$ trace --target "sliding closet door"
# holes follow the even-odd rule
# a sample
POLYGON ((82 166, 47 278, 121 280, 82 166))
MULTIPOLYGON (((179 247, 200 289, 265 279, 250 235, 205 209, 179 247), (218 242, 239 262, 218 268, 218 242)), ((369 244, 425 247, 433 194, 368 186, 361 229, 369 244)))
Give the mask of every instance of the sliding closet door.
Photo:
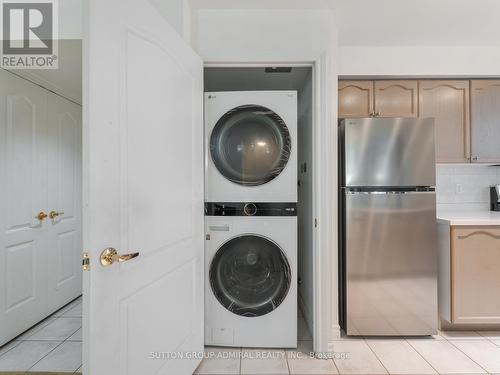
POLYGON ((49 309, 53 311, 80 295, 82 288, 82 277, 81 258, 82 254, 81 235, 81 162, 81 107, 55 94, 48 93, 48 191, 48 204, 49 216, 47 224, 49 277, 49 309))
POLYGON ((0 70, 0 345, 19 334, 43 318, 44 314, 47 310, 47 259, 45 255, 46 243, 45 228, 48 223, 47 217, 40 221, 36 217, 39 212, 47 212, 47 181, 46 104, 47 96, 45 90, 4 70, 0 70))

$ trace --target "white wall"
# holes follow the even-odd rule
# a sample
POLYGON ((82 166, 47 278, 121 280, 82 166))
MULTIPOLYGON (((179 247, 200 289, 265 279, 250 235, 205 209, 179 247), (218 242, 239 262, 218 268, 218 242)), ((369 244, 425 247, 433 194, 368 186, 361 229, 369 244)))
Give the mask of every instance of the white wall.
POLYGON ((197 22, 194 39, 194 47, 205 62, 286 62, 307 60, 313 62, 331 45, 331 13, 327 10, 287 9, 280 10, 274 9, 202 9, 197 11, 197 22))
POLYGON ((58 11, 59 33, 59 39, 83 39, 83 0, 58 0, 58 11))
POLYGON ((189 43, 191 38, 191 9, 188 0, 148 0, 152 5, 158 9, 163 16, 176 31, 189 43))
POLYGON ((500 2, 496 0, 375 0, 335 0, 335 9, 338 15, 339 39, 340 50, 339 59, 339 75, 346 75, 495 75, 500 75, 500 29, 498 25, 498 16, 500 12, 500 2))
MULTIPOLYGON (((320 159, 327 169, 315 177, 319 185, 315 199, 315 207, 321 207, 321 211, 315 212, 319 219, 319 228, 315 237, 318 248, 315 256, 320 256, 322 261, 313 274, 314 279, 321 277, 325 282, 314 287, 314 304, 319 309, 314 312, 314 323, 315 327, 314 348, 318 351, 328 351, 328 342, 339 336, 337 290, 336 217, 335 210, 336 194, 331 195, 335 189, 332 185, 336 175, 336 156, 332 162, 329 158, 329 151, 336 155, 336 106, 330 105, 337 102, 337 58, 335 54, 337 45, 337 36, 334 14, 329 7, 308 9, 319 2, 312 0, 298 2, 289 0, 279 2, 270 0, 264 1, 252 1, 254 7, 247 1, 241 3, 246 5, 247 9, 235 9, 240 2, 231 1, 225 9, 196 9, 193 15, 192 39, 194 48, 206 63, 228 64, 261 63, 301 63, 318 61, 317 70, 322 80, 321 85, 314 83, 314 88, 317 100, 317 120, 323 126, 315 136, 316 143, 314 152, 316 160, 320 159)), ((325 1, 327 6, 332 1, 325 1)))
POLYGON ((371 75, 380 76, 464 76, 468 77, 475 76, 500 76, 500 46, 374 46, 340 46, 339 51, 339 68, 338 72, 340 76, 367 76, 371 75))
POLYGON ((500 184, 500 167, 496 166, 476 165, 448 165, 442 164, 437 166, 436 190, 437 196, 438 210, 489 210, 490 196, 489 187, 496 184, 500 184))

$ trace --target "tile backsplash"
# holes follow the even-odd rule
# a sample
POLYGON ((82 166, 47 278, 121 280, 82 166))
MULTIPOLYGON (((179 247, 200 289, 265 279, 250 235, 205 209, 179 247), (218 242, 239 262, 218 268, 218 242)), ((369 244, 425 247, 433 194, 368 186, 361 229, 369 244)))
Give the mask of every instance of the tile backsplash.
POLYGON ((447 165, 441 164, 436 166, 436 174, 437 209, 440 210, 450 209, 465 210, 469 209, 474 210, 488 210, 490 199, 489 187, 496 184, 500 184, 500 166, 471 165, 447 165))

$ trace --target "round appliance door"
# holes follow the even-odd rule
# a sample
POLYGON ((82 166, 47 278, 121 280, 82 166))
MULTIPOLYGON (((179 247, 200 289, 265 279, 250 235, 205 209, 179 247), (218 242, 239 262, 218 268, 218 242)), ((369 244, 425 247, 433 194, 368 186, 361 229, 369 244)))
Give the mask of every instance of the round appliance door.
POLYGON ((287 126, 281 117, 271 110, 265 107, 256 105, 243 105, 235 108, 224 114, 215 125, 210 138, 210 150, 212 159, 219 172, 226 178, 235 183, 246 186, 257 186, 269 182, 281 173, 287 164, 291 151, 291 138, 287 126))
POLYGON ((215 296, 222 305, 230 311, 241 316, 252 317, 262 316, 276 309, 284 300, 289 290, 291 283, 291 269, 284 253, 275 243, 266 238, 256 235, 249 234, 233 238, 221 246, 212 260, 209 272, 209 277, 212 290, 215 296))

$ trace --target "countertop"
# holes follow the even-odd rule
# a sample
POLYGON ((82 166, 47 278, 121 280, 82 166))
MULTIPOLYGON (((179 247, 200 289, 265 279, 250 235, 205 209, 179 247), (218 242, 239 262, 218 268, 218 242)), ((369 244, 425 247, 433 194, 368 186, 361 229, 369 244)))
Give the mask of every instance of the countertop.
POLYGON ((455 226, 468 226, 466 225, 475 226, 500 226, 500 212, 496 211, 438 211, 437 216, 438 222, 444 224, 455 226))

